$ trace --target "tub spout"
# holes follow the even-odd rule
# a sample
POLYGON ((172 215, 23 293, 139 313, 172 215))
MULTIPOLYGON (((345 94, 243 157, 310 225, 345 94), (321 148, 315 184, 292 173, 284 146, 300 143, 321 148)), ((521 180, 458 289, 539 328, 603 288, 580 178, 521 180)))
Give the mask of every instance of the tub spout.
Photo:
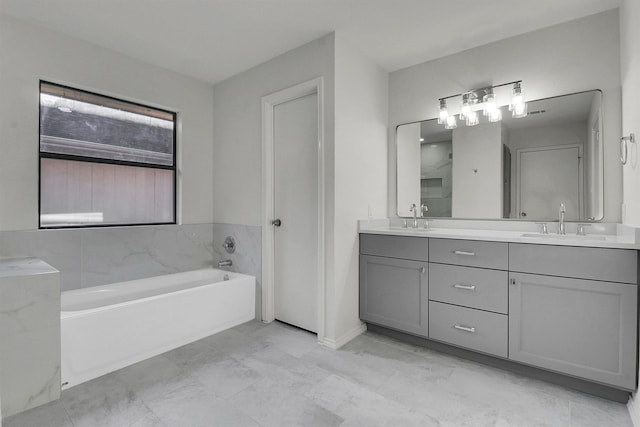
POLYGON ((218 262, 218 267, 222 267, 231 266, 232 264, 232 260, 223 260, 218 262))

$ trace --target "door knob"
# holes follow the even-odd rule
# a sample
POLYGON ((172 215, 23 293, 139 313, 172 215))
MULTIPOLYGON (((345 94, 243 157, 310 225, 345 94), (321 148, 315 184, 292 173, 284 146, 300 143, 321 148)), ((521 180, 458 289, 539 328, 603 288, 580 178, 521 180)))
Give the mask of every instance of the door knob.
POLYGON ((281 225, 281 221, 280 219, 276 219, 272 221, 272 225, 278 227, 282 226, 281 225))

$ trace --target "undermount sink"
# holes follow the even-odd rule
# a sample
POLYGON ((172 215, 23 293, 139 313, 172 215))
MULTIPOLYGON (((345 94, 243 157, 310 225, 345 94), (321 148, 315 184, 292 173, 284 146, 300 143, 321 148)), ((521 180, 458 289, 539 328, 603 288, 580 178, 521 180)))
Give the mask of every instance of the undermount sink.
POLYGON ((574 235, 576 234, 568 235, 551 234, 533 233, 525 233, 520 236, 526 238, 551 239, 549 240, 585 240, 604 241, 607 239, 606 236, 600 235, 574 235))

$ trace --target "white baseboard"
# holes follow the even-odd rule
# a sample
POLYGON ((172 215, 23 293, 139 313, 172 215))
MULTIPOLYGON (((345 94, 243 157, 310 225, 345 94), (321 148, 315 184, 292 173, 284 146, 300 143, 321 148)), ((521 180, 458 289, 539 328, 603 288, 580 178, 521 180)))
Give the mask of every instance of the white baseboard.
POLYGON ((335 350, 339 349, 341 347, 367 330, 365 322, 360 324, 360 325, 344 334, 337 339, 325 338, 321 341, 319 341, 319 344, 335 350))

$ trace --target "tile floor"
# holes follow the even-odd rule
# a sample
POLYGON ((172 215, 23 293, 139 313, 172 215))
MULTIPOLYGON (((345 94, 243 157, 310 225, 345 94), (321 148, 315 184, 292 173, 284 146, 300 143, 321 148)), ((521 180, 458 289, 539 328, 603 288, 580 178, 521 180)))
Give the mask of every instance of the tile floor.
POLYGON ((4 420, 3 427, 80 427, 85 426, 142 427, 159 426, 174 427, 219 426, 474 426, 572 426, 617 427, 632 426, 625 406, 553 385, 403 343, 372 333, 363 334, 337 351, 318 346, 314 335, 277 322, 268 325, 250 322, 65 391, 60 400, 4 420))

